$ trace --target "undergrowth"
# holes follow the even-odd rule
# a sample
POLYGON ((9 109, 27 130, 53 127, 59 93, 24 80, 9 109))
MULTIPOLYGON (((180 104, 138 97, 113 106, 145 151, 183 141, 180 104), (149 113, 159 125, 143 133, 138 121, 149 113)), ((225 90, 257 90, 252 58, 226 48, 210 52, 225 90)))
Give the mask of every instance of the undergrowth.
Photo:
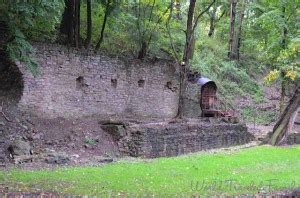
POLYGON ((235 99, 240 98, 245 98, 250 97, 254 103, 259 103, 264 102, 262 88, 257 79, 259 79, 262 75, 261 66, 250 57, 242 57, 240 61, 232 61, 226 58, 227 54, 227 44, 222 42, 216 38, 209 38, 203 40, 197 44, 197 49, 199 49, 194 55, 193 59, 191 63, 193 69, 199 72, 204 76, 209 78, 217 83, 219 95, 220 99, 228 106, 232 108, 236 108, 235 103, 235 99))
POLYGON ((256 108, 252 106, 247 106, 241 110, 241 115, 244 121, 249 122, 247 123, 252 123, 266 125, 270 124, 270 123, 275 121, 276 116, 276 112, 272 111, 264 111, 256 108))

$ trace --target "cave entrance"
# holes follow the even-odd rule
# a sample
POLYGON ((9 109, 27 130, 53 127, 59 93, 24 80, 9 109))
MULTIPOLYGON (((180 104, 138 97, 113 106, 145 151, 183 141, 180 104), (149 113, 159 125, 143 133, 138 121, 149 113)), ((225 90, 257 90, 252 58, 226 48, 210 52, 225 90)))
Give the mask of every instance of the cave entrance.
POLYGON ((23 91, 24 84, 22 74, 18 68, 16 64, 9 62, 11 61, 6 61, 7 59, 1 57, 0 60, 0 102, 18 103, 20 101, 23 91))

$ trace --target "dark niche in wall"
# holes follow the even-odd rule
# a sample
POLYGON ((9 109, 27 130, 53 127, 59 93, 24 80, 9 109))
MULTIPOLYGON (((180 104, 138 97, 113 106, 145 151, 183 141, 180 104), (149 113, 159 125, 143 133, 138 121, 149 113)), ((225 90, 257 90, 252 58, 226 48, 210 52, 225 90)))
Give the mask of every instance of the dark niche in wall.
POLYGON ((165 87, 173 92, 176 92, 178 89, 178 87, 174 85, 173 84, 171 81, 168 81, 165 85, 165 87))
POLYGON ((85 82, 85 80, 83 76, 79 76, 76 80, 76 90, 81 90, 86 87, 88 87, 88 86, 85 82))
POLYGON ((22 74, 18 68, 15 64, 10 62, 11 61, 4 62, 7 60, 3 59, 1 61, 1 54, 0 56, 0 60, 2 65, 0 73, 0 102, 2 99, 6 99, 11 102, 19 102, 23 93, 24 83, 22 74), (3 96, 4 98, 1 97, 3 96))
POLYGON ((111 85, 113 88, 117 88, 117 79, 111 79, 111 85))
POLYGON ((138 81, 138 86, 140 87, 144 87, 145 83, 145 80, 141 79, 138 81))

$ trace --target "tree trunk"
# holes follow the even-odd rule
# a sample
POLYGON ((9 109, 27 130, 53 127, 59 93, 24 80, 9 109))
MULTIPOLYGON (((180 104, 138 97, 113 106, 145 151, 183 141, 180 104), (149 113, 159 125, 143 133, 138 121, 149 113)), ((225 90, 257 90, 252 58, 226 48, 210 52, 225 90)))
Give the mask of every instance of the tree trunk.
MULTIPOLYGON (((283 31, 282 29, 281 47, 283 50, 287 48, 287 36, 288 32, 285 24, 286 24, 285 14, 286 10, 285 6, 283 6, 282 9, 282 17, 284 22, 283 31)), ((281 73, 280 73, 282 81, 281 82, 281 88, 280 105, 280 112, 282 113, 284 108, 285 98, 285 89, 286 83, 284 78, 285 74, 282 70, 281 73)))
POLYGON ((214 24, 214 21, 211 17, 210 19, 210 29, 209 27, 208 37, 211 37, 214 33, 215 28, 214 24))
POLYGON ((177 20, 182 20, 181 5, 181 0, 175 0, 175 8, 176 10, 175 15, 177 20))
POLYGON ((286 24, 286 19, 285 14, 286 16, 286 9, 284 5, 282 8, 282 18, 284 22, 282 33, 282 40, 281 38, 282 42, 281 45, 282 49, 286 49, 287 47, 287 36, 288 32, 286 24))
POLYGON ((80 0, 65 0, 65 9, 63 14, 61 23, 60 28, 60 33, 66 37, 65 42, 70 45, 73 46, 78 47, 79 45, 80 31, 80 0))
POLYGON ((230 27, 228 43, 228 58, 233 59, 234 59, 234 55, 235 57, 233 50, 233 46, 234 32, 235 22, 236 8, 237 0, 231 0, 230 17, 230 27))
POLYGON ((183 55, 183 63, 181 64, 180 73, 180 81, 179 98, 178 111, 176 117, 177 118, 183 118, 184 114, 184 97, 186 92, 187 82, 187 73, 189 70, 189 62, 192 56, 193 52, 193 43, 195 42, 194 33, 197 26, 199 20, 204 13, 206 13, 215 2, 215 0, 212 1, 209 6, 204 9, 195 19, 195 23, 194 20, 194 15, 196 3, 196 0, 190 0, 190 3, 188 13, 187 23, 186 34, 186 38, 185 47, 183 55))
POLYGON ((285 104, 285 92, 286 92, 285 90, 286 82, 284 78, 284 76, 285 76, 283 71, 282 70, 280 74, 281 82, 281 91, 280 95, 279 110, 281 114, 284 110, 285 104))
POLYGON ((210 23, 208 35, 208 37, 211 37, 214 33, 215 27, 216 11, 217 11, 216 7, 213 7, 213 8, 212 12, 209 13, 210 23))
POLYGON ((138 54, 138 59, 143 60, 144 58, 147 54, 148 49, 148 45, 146 41, 142 41, 142 44, 138 54))
POLYGON ((0 74, 9 67, 10 64, 9 57, 6 50, 6 46, 8 42, 10 37, 11 37, 9 29, 9 25, 8 27, 7 22, 2 19, 0 19, 0 74))
POLYGON ((296 88, 295 92, 289 103, 281 114, 280 118, 279 119, 273 129, 273 131, 270 139, 269 142, 272 145, 277 145, 281 143, 287 136, 289 132, 289 130, 292 126, 294 124, 293 121, 293 117, 295 116, 300 105, 300 87, 296 88))
POLYGON ((85 42, 85 48, 88 49, 90 48, 92 35, 92 21, 91 6, 91 0, 87 0, 87 36, 85 42))
POLYGON ((75 34, 74 35, 75 47, 79 47, 80 43, 80 0, 75 0, 75 11, 74 15, 75 13, 74 22, 74 30, 75 34))
POLYGON ((65 7, 60 26, 60 34, 65 36, 66 38, 65 42, 69 44, 73 43, 73 39, 72 39, 74 34, 73 29, 73 19, 74 1, 72 0, 65 0, 65 7))
POLYGON ((98 41, 96 46, 95 49, 96 50, 98 50, 100 47, 103 41, 104 37, 104 32, 106 25, 109 12, 109 6, 110 0, 107 0, 105 11, 104 19, 102 25, 100 36, 99 41, 98 41))
POLYGON ((186 76, 189 66, 189 60, 191 56, 191 50, 193 38, 193 23, 194 13, 196 2, 196 0, 190 0, 187 23, 185 47, 183 57, 183 64, 181 64, 180 73, 180 83, 179 100, 178 111, 176 117, 179 118, 183 118, 184 101, 185 91, 186 93, 187 80, 186 76))
POLYGON ((241 5, 242 3, 241 7, 239 20, 238 24, 238 28, 236 38, 237 38, 236 41, 236 46, 234 52, 236 60, 239 60, 240 58, 240 51, 241 39, 242 27, 242 23, 244 18, 245 6, 245 0, 242 0, 241 5))

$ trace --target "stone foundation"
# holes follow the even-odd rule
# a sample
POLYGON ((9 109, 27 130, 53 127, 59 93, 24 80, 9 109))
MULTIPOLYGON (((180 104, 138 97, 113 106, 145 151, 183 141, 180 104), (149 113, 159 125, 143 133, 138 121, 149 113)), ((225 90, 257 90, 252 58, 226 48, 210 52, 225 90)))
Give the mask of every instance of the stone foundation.
POLYGON ((228 123, 215 120, 211 122, 208 120, 194 120, 196 121, 170 123, 166 122, 156 122, 140 124, 125 124, 123 129, 122 127, 120 131, 120 125, 116 126, 110 125, 109 129, 107 128, 109 125, 105 125, 106 131, 113 134, 117 139, 119 145, 120 151, 129 156, 151 158, 169 156, 173 156, 215 148, 220 148, 244 144, 254 140, 254 136, 247 131, 247 127, 240 124, 228 123))

